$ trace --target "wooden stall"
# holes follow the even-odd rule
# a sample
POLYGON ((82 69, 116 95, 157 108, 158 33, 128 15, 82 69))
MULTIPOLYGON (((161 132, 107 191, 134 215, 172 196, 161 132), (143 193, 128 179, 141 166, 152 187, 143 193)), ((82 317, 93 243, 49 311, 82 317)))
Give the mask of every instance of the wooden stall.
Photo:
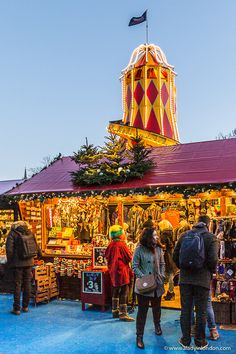
MULTIPOLYGON (((138 240, 139 231, 146 219, 151 215, 156 226, 160 220, 168 219, 174 227, 174 243, 178 236, 178 229, 181 221, 185 220, 192 225, 200 214, 208 214, 212 220, 212 231, 216 234, 219 225, 223 223, 232 232, 228 235, 225 227, 222 237, 222 249, 224 244, 226 252, 222 251, 220 261, 230 260, 231 264, 223 269, 226 273, 235 260, 235 246, 236 238, 235 229, 236 207, 236 139, 222 140, 153 148, 152 157, 155 162, 155 167, 140 180, 134 180, 121 184, 91 187, 79 187, 72 184, 70 173, 78 167, 70 157, 62 158, 9 193, 13 200, 18 202, 22 218, 31 223, 36 234, 43 251, 45 259, 54 263, 59 282, 60 297, 80 298, 81 288, 81 274, 89 267, 93 266, 92 256, 94 247, 106 247, 108 243, 108 229, 113 223, 128 224, 127 234, 129 248, 133 250, 138 240)), ((227 293, 228 301, 235 301, 235 268, 229 280, 234 282, 229 284, 234 290, 227 293)), ((164 302, 163 306, 174 307, 179 307, 178 297, 176 302, 164 302)), ((221 289, 216 293, 216 300, 220 299, 221 289)))

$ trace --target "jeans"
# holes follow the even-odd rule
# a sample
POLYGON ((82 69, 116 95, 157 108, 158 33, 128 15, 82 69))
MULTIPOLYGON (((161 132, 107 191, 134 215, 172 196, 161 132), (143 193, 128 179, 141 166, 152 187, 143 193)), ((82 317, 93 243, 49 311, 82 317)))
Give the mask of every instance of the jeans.
MULTIPOLYGON (((207 311, 206 309, 207 315, 207 323, 209 330, 216 328, 215 317, 215 316, 212 304, 211 297, 211 292, 210 290, 207 302, 207 311)), ((195 323, 194 315, 194 311, 192 311, 192 313, 191 324, 194 325, 195 323)))
POLYGON ((152 297, 137 294, 138 306, 138 311, 136 319, 136 334, 139 335, 143 335, 147 316, 148 308, 149 310, 149 303, 151 303, 154 325, 156 328, 159 324, 160 326, 161 310, 161 297, 156 297, 158 296, 152 297))
POLYGON ((180 321, 183 341, 186 345, 190 345, 191 341, 191 319, 193 304, 195 304, 196 314, 196 327, 195 344, 200 346, 205 337, 206 315, 207 303, 209 295, 209 289, 194 285, 188 284, 180 284, 181 306, 181 312, 180 321))
POLYGON ((32 267, 23 267, 19 268, 15 268, 14 271, 14 300, 13 307, 16 311, 20 310, 20 303, 21 291, 23 285, 23 292, 22 307, 24 308, 28 307, 31 293, 31 277, 32 267))

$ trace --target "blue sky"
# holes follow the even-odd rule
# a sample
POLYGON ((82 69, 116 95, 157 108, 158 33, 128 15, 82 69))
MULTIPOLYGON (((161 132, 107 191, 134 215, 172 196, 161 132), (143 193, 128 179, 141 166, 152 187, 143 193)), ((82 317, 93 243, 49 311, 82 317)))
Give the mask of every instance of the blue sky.
POLYGON ((117 1, 99 0, 1 0, 0 5, 0 146, 0 180, 18 178, 22 177, 25 166, 28 168, 40 166, 43 157, 56 155, 60 152, 64 155, 70 155, 84 143, 86 137, 96 145, 103 145, 108 120, 116 120, 122 117, 120 73, 127 64, 134 48, 145 42, 145 24, 128 27, 128 22, 132 16, 139 16, 148 8, 149 33, 149 42, 159 45, 165 53, 169 62, 174 65, 178 76, 176 81, 178 100, 178 124, 180 132, 181 142, 189 142, 215 139, 219 132, 227 133, 236 127, 236 98, 235 94, 236 72, 236 19, 236 0, 121 0, 117 1))

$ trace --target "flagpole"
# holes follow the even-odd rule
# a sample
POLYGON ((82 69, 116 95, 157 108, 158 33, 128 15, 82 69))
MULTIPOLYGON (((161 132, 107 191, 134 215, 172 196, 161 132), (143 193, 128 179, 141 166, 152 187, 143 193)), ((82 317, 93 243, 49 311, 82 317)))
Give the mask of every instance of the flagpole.
POLYGON ((146 11, 146 63, 148 60, 148 48, 147 50, 148 46, 147 48, 148 40, 148 22, 147 9, 146 11))
POLYGON ((146 14, 146 44, 148 44, 148 17, 146 14))

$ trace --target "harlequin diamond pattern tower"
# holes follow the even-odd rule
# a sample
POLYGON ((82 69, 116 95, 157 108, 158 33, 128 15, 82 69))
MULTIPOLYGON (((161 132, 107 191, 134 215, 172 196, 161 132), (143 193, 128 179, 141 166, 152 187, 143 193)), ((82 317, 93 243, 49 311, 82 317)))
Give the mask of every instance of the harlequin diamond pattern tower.
POLYGON ((175 78, 176 74, 172 65, 168 64, 166 57, 161 48, 153 44, 143 44, 134 50, 128 65, 122 72, 121 80, 122 84, 123 119, 119 121, 113 121, 109 123, 108 130, 128 140, 137 136, 142 137, 147 147, 152 146, 173 145, 179 143, 179 137, 176 119, 176 95, 175 78))

